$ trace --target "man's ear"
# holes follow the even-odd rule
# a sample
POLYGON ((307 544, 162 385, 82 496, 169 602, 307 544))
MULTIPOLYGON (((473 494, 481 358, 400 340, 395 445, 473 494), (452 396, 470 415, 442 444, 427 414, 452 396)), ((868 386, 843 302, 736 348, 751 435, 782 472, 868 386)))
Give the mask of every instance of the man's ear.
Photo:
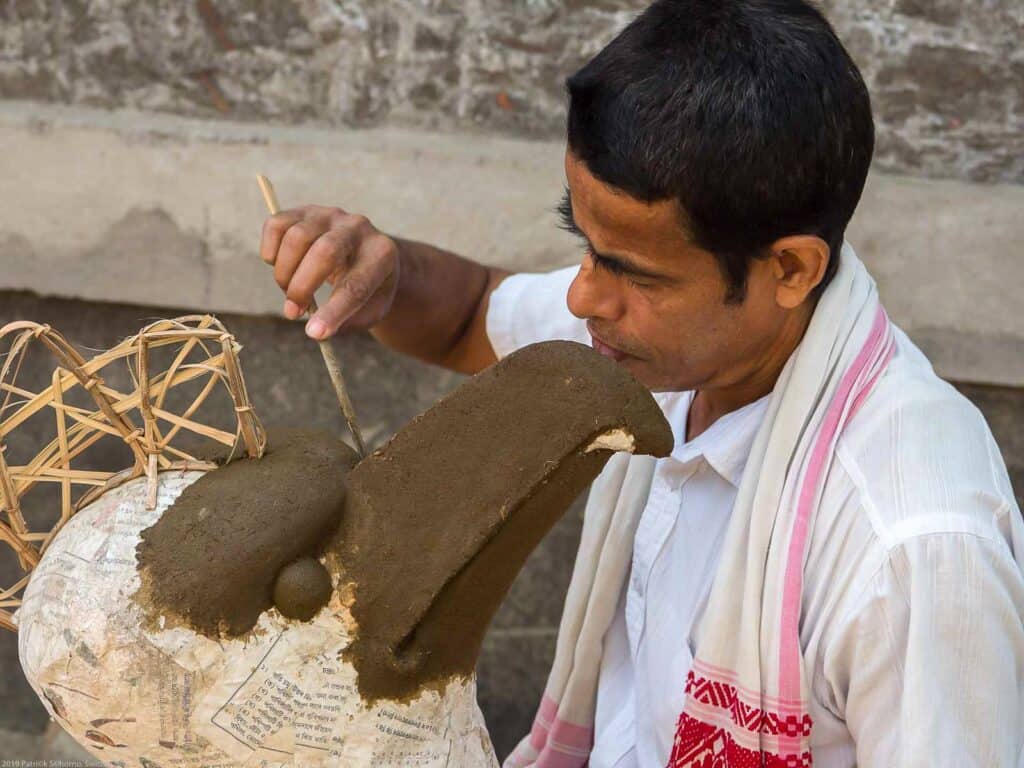
POLYGON ((779 306, 791 310, 802 304, 823 278, 830 259, 830 249, 827 243, 819 237, 812 235, 795 235, 781 238, 773 243, 769 248, 771 255, 773 273, 776 279, 776 301, 779 306))

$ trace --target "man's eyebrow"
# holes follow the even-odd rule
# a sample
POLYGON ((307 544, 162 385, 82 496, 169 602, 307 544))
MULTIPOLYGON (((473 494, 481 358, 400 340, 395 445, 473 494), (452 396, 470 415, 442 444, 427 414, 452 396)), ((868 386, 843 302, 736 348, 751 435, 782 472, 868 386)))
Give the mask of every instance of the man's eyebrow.
POLYGON ((649 271, 637 265, 627 258, 617 254, 600 253, 593 245, 587 236, 577 225, 574 218, 569 190, 566 188, 562 198, 556 208, 559 219, 559 227, 583 240, 589 250, 594 257, 621 272, 640 277, 661 280, 667 279, 665 275, 649 271))

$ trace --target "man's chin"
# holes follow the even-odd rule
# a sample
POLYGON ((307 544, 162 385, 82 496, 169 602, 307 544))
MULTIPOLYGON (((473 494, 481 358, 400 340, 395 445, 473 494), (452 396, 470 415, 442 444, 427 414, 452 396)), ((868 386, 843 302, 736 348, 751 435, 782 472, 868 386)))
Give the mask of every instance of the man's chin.
POLYGON ((661 391, 658 387, 663 383, 662 378, 652 371, 645 361, 635 357, 630 356, 621 360, 617 360, 616 363, 628 371, 643 386, 652 392, 661 391))
POLYGON ((609 355, 606 355, 620 366, 627 370, 640 384, 652 392, 668 392, 683 391, 693 388, 684 385, 680 385, 677 379, 664 373, 652 367, 650 361, 630 355, 617 359, 609 355))
POLYGON ((629 371, 639 383, 653 393, 674 392, 686 391, 695 388, 688 383, 680 382, 677 378, 669 376, 644 366, 644 362, 635 358, 630 358, 619 363, 629 371))

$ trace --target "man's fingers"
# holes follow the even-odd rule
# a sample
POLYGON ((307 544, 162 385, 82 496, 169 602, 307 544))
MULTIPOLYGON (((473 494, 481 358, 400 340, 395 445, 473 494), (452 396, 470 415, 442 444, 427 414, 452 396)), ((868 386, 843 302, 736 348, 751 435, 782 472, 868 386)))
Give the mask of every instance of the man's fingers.
POLYGON ((346 229, 332 229, 322 234, 310 247, 295 271, 285 291, 288 300, 299 309, 297 316, 308 307, 317 289, 333 274, 342 271, 350 261, 358 245, 358 237, 353 231, 346 229))
POLYGON ((319 340, 334 334, 343 323, 367 303, 390 276, 394 268, 394 258, 389 249, 394 247, 385 236, 379 235, 366 243, 352 267, 336 283, 329 299, 320 307, 307 324, 306 333, 312 338, 319 340))
POLYGON ((303 217, 301 211, 295 210, 288 210, 268 217, 264 222, 261 235, 260 254, 262 260, 268 264, 274 265, 285 231, 303 217))
POLYGON ((381 301, 371 301, 394 272, 397 261, 397 246, 394 241, 377 231, 365 216, 349 214, 338 208, 305 206, 269 217, 265 222, 261 245, 261 259, 273 265, 275 280, 286 295, 284 315, 295 320, 312 304, 316 290, 328 279, 335 284, 331 297, 307 324, 307 334, 321 340, 333 334, 353 315, 372 321, 390 301, 387 290, 380 293, 381 301))
POLYGON ((295 272, 309 248, 328 228, 327 222, 323 220, 304 218, 290 226, 284 234, 277 255, 274 265, 274 278, 281 289, 286 290, 295 272))

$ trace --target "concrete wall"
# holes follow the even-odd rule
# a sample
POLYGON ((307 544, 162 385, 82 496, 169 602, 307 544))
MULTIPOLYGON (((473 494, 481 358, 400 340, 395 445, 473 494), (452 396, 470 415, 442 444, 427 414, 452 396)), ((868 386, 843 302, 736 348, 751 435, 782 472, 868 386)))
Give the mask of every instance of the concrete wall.
MULTIPOLYGON (((0 287, 91 299, 251 313, 279 311, 278 289, 255 256, 265 209, 253 176, 261 171, 272 177, 283 205, 332 204, 365 213, 384 231, 428 240, 487 263, 499 263, 517 270, 541 270, 572 263, 581 257, 576 243, 557 227, 553 211, 564 183, 560 142, 386 128, 361 130, 274 126, 0 101, 0 144, 7 152, 0 180, 0 287)), ((1024 276, 1024 261, 1010 257, 1024 238, 1024 186, 913 178, 874 171, 848 236, 877 279, 891 316, 926 349, 942 375, 961 380, 1024 386, 1024 314, 1015 310, 1024 276)))

